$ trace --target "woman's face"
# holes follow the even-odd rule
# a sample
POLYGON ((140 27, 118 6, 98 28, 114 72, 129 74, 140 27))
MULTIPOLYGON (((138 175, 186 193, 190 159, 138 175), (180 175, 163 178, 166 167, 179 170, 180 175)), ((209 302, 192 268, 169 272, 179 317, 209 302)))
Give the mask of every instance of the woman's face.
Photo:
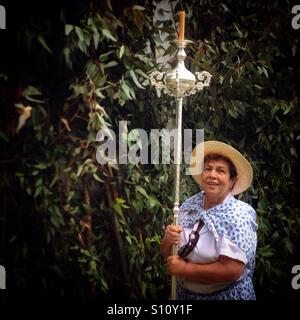
POLYGON ((230 179, 230 175, 228 163, 226 161, 219 159, 221 160, 209 160, 205 162, 202 175, 202 187, 204 191, 206 196, 217 198, 221 201, 225 199, 227 195, 233 187, 234 181, 230 179))

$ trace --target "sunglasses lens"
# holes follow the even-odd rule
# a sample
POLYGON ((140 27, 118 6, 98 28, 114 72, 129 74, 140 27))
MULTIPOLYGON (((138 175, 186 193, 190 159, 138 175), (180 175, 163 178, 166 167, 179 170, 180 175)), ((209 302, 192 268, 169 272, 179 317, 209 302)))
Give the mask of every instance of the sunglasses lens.
POLYGON ((189 246, 187 245, 185 245, 181 247, 178 252, 178 255, 182 258, 186 257, 189 253, 189 246))
POLYGON ((180 248, 179 248, 178 252, 178 256, 182 258, 186 257, 194 248, 196 244, 198 241, 199 237, 199 233, 196 231, 192 231, 190 235, 189 236, 189 240, 188 244, 185 245, 180 248))

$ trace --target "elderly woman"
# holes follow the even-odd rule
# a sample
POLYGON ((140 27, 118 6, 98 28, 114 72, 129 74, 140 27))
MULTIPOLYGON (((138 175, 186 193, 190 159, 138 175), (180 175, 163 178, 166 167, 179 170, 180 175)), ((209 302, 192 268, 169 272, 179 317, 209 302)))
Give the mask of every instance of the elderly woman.
POLYGON ((198 145, 193 151, 190 172, 203 190, 185 201, 180 207, 179 220, 179 226, 167 225, 161 244, 161 254, 167 258, 167 267, 170 274, 177 277, 177 299, 218 300, 255 300, 255 294, 252 280, 255 264, 255 256, 257 240, 257 234, 256 213, 250 205, 234 198, 234 196, 246 190, 252 182, 253 172, 250 163, 235 149, 224 143, 216 141, 207 141, 198 145), (171 255, 173 245, 179 245, 178 256, 171 255), (197 171, 202 167, 202 172, 197 171))

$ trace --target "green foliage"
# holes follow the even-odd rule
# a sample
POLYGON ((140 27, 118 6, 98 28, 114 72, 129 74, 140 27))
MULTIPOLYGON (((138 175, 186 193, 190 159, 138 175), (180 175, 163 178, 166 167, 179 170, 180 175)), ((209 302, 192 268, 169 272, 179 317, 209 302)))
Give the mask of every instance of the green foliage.
MULTIPOLYGON (((158 64, 155 57, 160 48, 172 57, 174 47, 165 48, 165 42, 160 39, 159 32, 165 32, 168 41, 176 38, 170 20, 153 22, 152 3, 119 5, 106 1, 85 7, 84 15, 79 19, 70 21, 62 14, 61 32, 50 34, 49 39, 40 32, 37 41, 25 44, 43 52, 41 60, 55 53, 46 69, 36 68, 33 77, 25 74, 22 89, 6 107, 11 111, 15 104, 32 107, 32 114, 18 134, 0 131, 0 138, 5 148, 5 159, 17 159, 10 162, 4 161, 1 170, 5 178, 1 182, 5 216, 9 223, 6 242, 11 253, 7 258, 14 267, 16 292, 31 284, 27 271, 35 270, 40 278, 35 286, 45 294, 68 296, 95 297, 168 298, 170 280, 166 273, 165 262, 159 254, 159 243, 165 226, 172 221, 172 173, 170 165, 113 164, 101 165, 96 162, 96 150, 99 145, 95 140, 98 130, 119 132, 119 121, 128 120, 128 130, 142 128, 149 132, 151 128, 164 129, 174 117, 174 100, 150 87, 149 74, 152 70, 169 67, 172 61, 158 64), (51 75, 45 79, 44 73, 52 69, 51 75), (12 216, 16 216, 19 223, 14 224, 12 216), (57 41, 50 41, 51 37, 57 37, 57 41)), ((266 296, 275 292, 291 280, 282 277, 282 273, 289 274, 299 251, 297 241, 300 225, 299 210, 296 206, 297 191, 294 176, 297 159, 296 146, 299 142, 299 93, 296 87, 299 78, 293 64, 299 57, 296 38, 290 27, 286 12, 290 12, 288 2, 278 3, 227 1, 216 6, 209 1, 191 1, 184 6, 187 13, 186 34, 194 42, 188 50, 187 66, 193 71, 208 70, 213 76, 211 87, 184 100, 184 128, 205 128, 205 139, 216 139, 230 143, 242 151, 251 161, 255 174, 253 187, 241 197, 257 209, 259 229, 255 283, 259 296, 266 296)), ((189 176, 182 176, 181 201, 196 192, 198 188, 189 176)), ((0 77, 1 92, 7 88, 8 74, 0 77)), ((20 34, 33 32, 28 25, 20 34)))

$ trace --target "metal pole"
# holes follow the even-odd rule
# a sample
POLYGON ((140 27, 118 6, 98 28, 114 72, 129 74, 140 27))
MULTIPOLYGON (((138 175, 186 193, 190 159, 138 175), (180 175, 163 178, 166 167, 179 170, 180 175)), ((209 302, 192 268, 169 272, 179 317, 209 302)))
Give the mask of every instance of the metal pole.
MULTIPOLYGON (((180 166, 182 154, 182 107, 183 97, 177 97, 176 104, 176 127, 177 135, 175 151, 174 178, 174 194, 173 217, 173 224, 177 226, 178 225, 179 205, 180 197, 179 193, 180 189, 180 166)), ((176 276, 172 276, 171 289, 171 299, 174 300, 176 299, 176 276)), ((177 255, 178 248, 177 245, 173 245, 172 250, 172 255, 177 255)))
MULTIPOLYGON (((151 73, 150 77, 152 86, 153 85, 159 89, 163 89, 166 94, 176 97, 176 124, 177 134, 175 154, 174 156, 175 160, 174 171, 174 192, 173 221, 174 225, 178 225, 179 205, 180 168, 182 148, 182 107, 183 97, 194 94, 199 91, 203 90, 203 88, 209 86, 211 78, 211 74, 207 71, 197 72, 194 74, 187 70, 184 63, 186 56, 184 49, 191 41, 187 40, 175 41, 178 49, 177 56, 177 63, 176 67, 168 72, 155 71, 151 73)), ((176 277, 172 275, 171 290, 171 299, 176 300, 176 277)), ((172 255, 177 255, 178 248, 174 245, 172 248, 172 255)))

